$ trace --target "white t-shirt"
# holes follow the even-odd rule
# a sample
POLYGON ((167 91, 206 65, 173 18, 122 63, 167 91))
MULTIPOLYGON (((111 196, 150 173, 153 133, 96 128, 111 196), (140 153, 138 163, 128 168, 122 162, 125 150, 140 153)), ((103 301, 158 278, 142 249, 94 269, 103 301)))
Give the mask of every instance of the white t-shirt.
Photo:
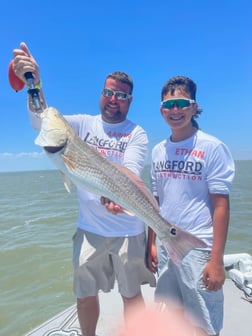
MULTIPOLYGON (((128 120, 115 124, 106 123, 102 120, 101 115, 92 116, 84 114, 78 115, 64 115, 65 119, 69 122, 81 139, 98 151, 110 161, 118 163, 125 166, 130 169, 139 176, 145 164, 148 150, 148 141, 146 133, 141 127, 128 120)), ((107 211, 105 207, 100 204, 100 196, 95 195, 82 189, 77 188, 77 192, 79 204, 79 214, 77 224, 79 228, 101 235, 109 237, 135 236, 145 231, 145 224, 135 216, 130 216, 126 214, 122 214, 114 215, 107 211)), ((40 121, 33 112, 31 114, 31 122, 35 129, 40 129, 40 121)), ((54 158, 56 163, 61 153, 47 153, 47 155, 54 158)))
POLYGON ((168 139, 161 142, 154 147, 152 153, 151 180, 151 185, 153 194, 159 197, 161 215, 169 221, 190 232, 204 241, 211 247, 213 236, 212 217, 213 211, 210 196, 210 194, 229 194, 234 175, 234 162, 230 152, 224 143, 216 138, 198 130, 192 137, 180 142, 173 142, 168 139))

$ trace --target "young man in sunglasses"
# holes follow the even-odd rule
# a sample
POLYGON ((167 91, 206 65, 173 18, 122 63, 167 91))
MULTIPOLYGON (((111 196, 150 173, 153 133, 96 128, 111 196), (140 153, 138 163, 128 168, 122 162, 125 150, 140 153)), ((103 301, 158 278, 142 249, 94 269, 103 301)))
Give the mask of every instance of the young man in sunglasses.
MULTIPOLYGON (((141 292, 141 285, 145 283, 155 286, 155 277, 145 265, 146 239, 144 223, 134 216, 123 213, 121 208, 118 204, 102 197, 97 196, 78 188, 79 214, 77 222, 77 230, 73 238, 74 292, 77 298, 77 305, 79 320, 83 336, 95 336, 99 313, 99 291, 109 292, 114 286, 115 279, 118 279, 118 288, 123 300, 125 317, 132 306, 137 303, 144 306, 144 302, 141 292)), ((106 77, 100 98, 100 115, 72 115, 64 116, 80 137, 109 160, 125 166, 139 176, 146 161, 148 140, 145 131, 139 126, 127 119, 127 115, 132 101, 133 81, 127 74, 119 71, 111 73, 106 77)), ((25 44, 21 42, 21 49, 14 49, 14 71, 19 78, 26 82, 24 75, 27 72, 32 72, 35 84, 39 89, 39 96, 45 109, 46 104, 42 89, 38 65, 25 44)), ((41 121, 38 113, 33 113, 34 109, 29 96, 29 103, 30 115, 33 126, 39 130, 41 121)))
POLYGON ((224 249, 227 236, 229 220, 229 194, 234 175, 234 163, 229 150, 220 140, 200 130, 195 119, 201 112, 196 101, 196 84, 189 78, 182 76, 173 77, 164 85, 161 95, 162 102, 160 108, 161 114, 171 130, 171 135, 153 148, 152 154, 151 177, 152 190, 160 205, 161 215, 169 221, 188 231, 204 241, 209 246, 205 249, 195 249, 188 253, 179 265, 174 264, 158 240, 155 245, 156 234, 149 228, 148 245, 148 266, 153 272, 157 271, 154 265, 158 265, 158 280, 155 295, 156 301, 160 301, 184 310, 195 326, 195 335, 219 335, 223 322, 223 293, 222 288, 225 278, 225 272, 223 262, 224 249))

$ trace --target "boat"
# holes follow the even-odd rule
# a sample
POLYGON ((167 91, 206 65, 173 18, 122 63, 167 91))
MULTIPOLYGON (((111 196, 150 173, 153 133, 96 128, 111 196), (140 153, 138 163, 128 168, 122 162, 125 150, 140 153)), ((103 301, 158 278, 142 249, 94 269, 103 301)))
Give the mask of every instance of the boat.
MULTIPOLYGON (((246 253, 228 254, 224 256, 224 261, 226 273, 226 280, 224 286, 224 326, 220 336, 238 336, 236 335, 248 336, 252 336, 252 324, 250 320, 252 317, 252 256, 246 253)), ((81 331, 79 326, 77 312, 75 303, 25 335, 26 336, 81 336, 81 331)), ((118 322, 122 316, 122 304, 120 296, 114 289, 111 293, 100 293, 101 309, 100 317, 97 328, 97 334, 102 336, 115 335, 116 328, 118 327, 118 322), (108 300, 109 295, 113 296, 108 300)), ((147 305, 153 301, 154 293, 154 289, 146 285, 141 287, 147 305)))

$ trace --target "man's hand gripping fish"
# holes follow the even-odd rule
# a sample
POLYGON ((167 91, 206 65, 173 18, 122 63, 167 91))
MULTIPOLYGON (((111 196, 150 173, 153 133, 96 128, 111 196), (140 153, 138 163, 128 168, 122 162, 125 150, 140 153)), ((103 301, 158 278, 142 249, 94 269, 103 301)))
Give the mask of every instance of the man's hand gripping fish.
POLYGON ((78 187, 98 195, 106 197, 117 202, 121 206, 131 213, 140 218, 143 222, 154 230, 174 262, 177 263, 193 248, 202 248, 206 247, 205 243, 196 237, 165 220, 159 213, 159 208, 157 202, 141 179, 128 169, 122 166, 109 161, 83 141, 78 136, 73 129, 60 113, 55 109, 51 107, 44 110, 40 115, 42 122, 41 129, 39 134, 35 141, 36 144, 43 147, 54 147, 62 149, 54 154, 47 152, 49 157, 60 171, 65 175, 78 187))

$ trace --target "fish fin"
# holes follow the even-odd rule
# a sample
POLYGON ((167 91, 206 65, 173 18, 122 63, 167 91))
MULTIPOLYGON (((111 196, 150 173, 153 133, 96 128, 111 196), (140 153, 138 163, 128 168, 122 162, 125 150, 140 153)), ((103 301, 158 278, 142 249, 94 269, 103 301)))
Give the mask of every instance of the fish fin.
POLYGON ((64 184, 65 188, 69 194, 70 192, 71 194, 71 182, 70 180, 64 173, 60 172, 63 180, 63 184, 64 184))
POLYGON ((115 167, 127 176, 143 193, 148 199, 157 212, 160 212, 160 209, 158 204, 155 198, 150 191, 142 179, 129 169, 126 167, 116 163, 112 163, 115 167))
POLYGON ((123 212, 124 213, 128 215, 133 217, 134 215, 135 217, 135 214, 131 212, 126 209, 123 208, 122 210, 123 212))
POLYGON ((61 155, 64 162, 67 168, 71 171, 75 170, 75 161, 70 158, 67 156, 66 156, 62 153, 61 155))
POLYGON ((188 232, 174 225, 172 225, 169 230, 169 236, 160 238, 161 241, 169 256, 173 261, 175 264, 179 264, 181 261, 190 250, 197 248, 206 248, 207 246, 205 242, 188 232))

